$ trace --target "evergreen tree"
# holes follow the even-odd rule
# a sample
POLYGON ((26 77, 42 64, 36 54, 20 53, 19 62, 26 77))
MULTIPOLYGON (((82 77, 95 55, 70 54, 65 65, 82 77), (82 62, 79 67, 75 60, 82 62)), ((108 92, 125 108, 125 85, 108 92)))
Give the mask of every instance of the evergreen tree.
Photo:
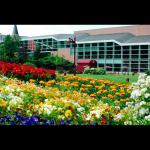
POLYGON ((3 43, 1 44, 0 49, 0 59, 4 61, 12 62, 16 62, 17 61, 19 56, 18 53, 19 48, 20 44, 20 38, 18 37, 13 37, 9 35, 8 34, 5 38, 3 43))

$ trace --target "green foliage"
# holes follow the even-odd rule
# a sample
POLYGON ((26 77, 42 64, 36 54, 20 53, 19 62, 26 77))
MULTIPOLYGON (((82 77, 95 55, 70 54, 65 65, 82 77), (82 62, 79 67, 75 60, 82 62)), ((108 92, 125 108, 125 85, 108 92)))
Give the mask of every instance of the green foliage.
POLYGON ((24 64, 28 66, 32 66, 36 68, 36 65, 34 63, 30 62, 25 62, 24 64))
POLYGON ((90 69, 86 69, 84 72, 84 74, 92 74, 101 75, 105 75, 106 74, 106 70, 101 68, 88 68, 90 69))
POLYGON ((64 58, 58 56, 50 55, 45 56, 47 57, 40 58, 36 60, 35 57, 33 61, 32 59, 32 63, 36 65, 37 67, 52 68, 56 68, 58 70, 62 70, 62 66, 65 70, 69 70, 72 69, 73 65, 73 63, 69 62, 70 61, 64 59, 64 58))
POLYGON ((150 75, 150 70, 147 70, 145 73, 148 75, 150 75))
POLYGON ((19 58, 18 52, 19 54, 20 39, 19 37, 13 37, 9 35, 8 34, 5 38, 3 43, 1 44, 0 49, 0 59, 4 61, 15 62, 16 62, 20 59, 19 58))

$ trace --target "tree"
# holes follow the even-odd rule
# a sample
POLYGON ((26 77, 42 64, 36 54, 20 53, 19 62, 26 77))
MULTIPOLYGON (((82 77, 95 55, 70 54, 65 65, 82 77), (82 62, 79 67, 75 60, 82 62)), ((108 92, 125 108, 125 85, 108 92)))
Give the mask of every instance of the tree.
POLYGON ((15 62, 17 61, 18 57, 20 42, 20 38, 15 36, 16 37, 13 37, 9 35, 8 34, 5 38, 3 43, 1 44, 0 49, 0 59, 4 61, 15 62))

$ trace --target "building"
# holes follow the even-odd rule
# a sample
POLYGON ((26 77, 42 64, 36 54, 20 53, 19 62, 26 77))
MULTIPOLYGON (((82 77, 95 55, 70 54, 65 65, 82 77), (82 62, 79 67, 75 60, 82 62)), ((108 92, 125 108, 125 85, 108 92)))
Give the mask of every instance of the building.
POLYGON ((68 38, 73 38, 76 34, 77 44, 77 50, 76 57, 78 67, 79 65, 84 68, 83 64, 88 65, 89 60, 95 60, 97 63, 97 67, 104 68, 108 71, 115 72, 122 72, 126 71, 131 72, 145 72, 146 70, 150 70, 150 25, 137 25, 133 26, 121 27, 111 28, 99 29, 79 31, 75 31, 74 34, 62 34, 42 36, 30 37, 22 37, 22 44, 24 48, 28 50, 28 53, 32 54, 35 49, 39 46, 41 50, 41 53, 44 52, 50 53, 64 57, 70 61, 73 62, 74 53, 74 49, 73 45, 68 43, 68 38))

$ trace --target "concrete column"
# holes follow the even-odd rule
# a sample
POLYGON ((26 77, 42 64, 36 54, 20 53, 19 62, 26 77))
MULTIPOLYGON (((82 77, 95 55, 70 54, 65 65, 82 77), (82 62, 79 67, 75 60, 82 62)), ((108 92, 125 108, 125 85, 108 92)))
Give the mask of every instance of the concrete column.
POLYGON ((104 58, 105 62, 104 63, 104 68, 106 65, 106 58, 107 60, 106 55, 107 54, 106 51, 107 51, 106 48, 106 41, 104 44, 104 58))
POLYGON ((121 45, 121 74, 123 71, 123 47, 121 45))
POLYGON ((129 46, 129 73, 131 73, 131 46, 129 46))
POLYGON ((139 50, 138 48, 139 51, 138 56, 139 54, 138 63, 138 72, 140 72, 140 68, 141 60, 141 49, 139 44, 139 50))
POLYGON ((150 70, 150 45, 148 45, 148 70, 150 70))
POLYGON ((113 59, 112 70, 113 74, 114 72, 114 60, 115 50, 114 52, 115 48, 115 44, 113 43, 112 55, 113 59))

